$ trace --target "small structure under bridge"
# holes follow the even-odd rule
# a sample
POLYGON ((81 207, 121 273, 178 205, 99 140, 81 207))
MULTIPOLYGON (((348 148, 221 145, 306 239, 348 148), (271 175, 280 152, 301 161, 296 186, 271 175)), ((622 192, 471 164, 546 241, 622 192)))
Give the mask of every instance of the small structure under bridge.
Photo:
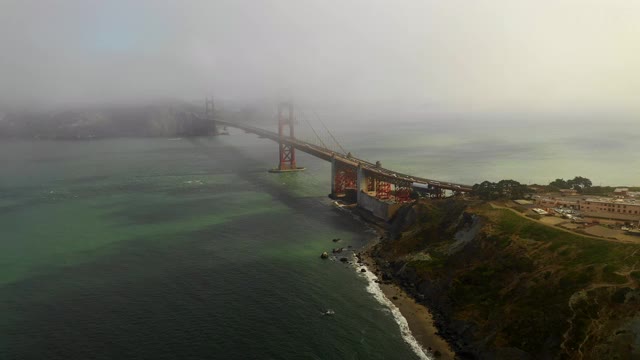
POLYGON ((360 206, 370 211, 375 215, 386 220, 392 216, 402 203, 411 201, 411 193, 415 191, 427 197, 438 198, 444 197, 446 193, 454 195, 466 193, 471 191, 472 186, 424 178, 405 174, 382 167, 380 163, 372 163, 348 154, 342 153, 305 141, 296 138, 294 130, 294 111, 291 103, 280 103, 278 107, 278 133, 239 123, 215 119, 215 125, 237 128, 277 142, 279 146, 279 158, 278 167, 272 172, 287 172, 304 170, 296 163, 296 150, 301 151, 331 163, 331 197, 335 199, 343 199, 347 202, 355 202, 360 206))

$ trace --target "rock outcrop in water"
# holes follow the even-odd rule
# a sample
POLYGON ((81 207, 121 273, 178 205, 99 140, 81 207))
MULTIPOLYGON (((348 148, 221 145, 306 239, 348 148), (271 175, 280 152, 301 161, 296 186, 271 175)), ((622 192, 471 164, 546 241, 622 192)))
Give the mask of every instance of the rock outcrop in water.
POLYGON ((485 203, 451 199, 422 202, 403 208, 390 227, 390 236, 370 252, 380 266, 382 280, 392 279, 432 310, 440 333, 450 342, 461 358, 496 359, 631 359, 640 357, 640 245, 626 244, 588 238, 565 232, 533 222, 506 209, 495 209, 485 203))

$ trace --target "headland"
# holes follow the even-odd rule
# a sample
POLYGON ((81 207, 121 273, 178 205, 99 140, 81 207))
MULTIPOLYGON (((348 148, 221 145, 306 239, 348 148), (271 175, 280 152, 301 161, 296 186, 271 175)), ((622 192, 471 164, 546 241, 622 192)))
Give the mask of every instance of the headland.
POLYGON ((370 265, 387 297, 398 307, 408 322, 414 336, 426 349, 430 348, 443 358, 477 359, 630 358, 639 357, 640 319, 637 310, 640 306, 640 243, 613 241, 559 229, 482 200, 452 199, 418 200, 401 208, 393 220, 385 224, 355 209, 366 220, 373 223, 384 234, 376 244, 362 253, 361 262, 370 265))

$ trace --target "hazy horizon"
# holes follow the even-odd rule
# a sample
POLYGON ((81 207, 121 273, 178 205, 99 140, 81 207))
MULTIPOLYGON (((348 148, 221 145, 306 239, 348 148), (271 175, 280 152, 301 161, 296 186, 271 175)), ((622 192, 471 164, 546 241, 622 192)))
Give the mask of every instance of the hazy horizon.
POLYGON ((178 99, 192 101, 212 95, 223 102, 275 102, 286 97, 301 103, 387 108, 406 112, 556 114, 589 114, 593 112, 624 117, 637 116, 639 107, 634 95, 640 90, 640 52, 638 46, 640 3, 629 1, 600 2, 571 0, 556 2, 522 1, 437 2, 415 0, 392 4, 382 1, 319 2, 263 1, 258 4, 248 1, 130 1, 88 2, 77 0, 56 0, 44 3, 32 1, 4 1, 0 15, 0 79, 0 104, 7 106, 56 106, 142 102, 157 99, 178 99))

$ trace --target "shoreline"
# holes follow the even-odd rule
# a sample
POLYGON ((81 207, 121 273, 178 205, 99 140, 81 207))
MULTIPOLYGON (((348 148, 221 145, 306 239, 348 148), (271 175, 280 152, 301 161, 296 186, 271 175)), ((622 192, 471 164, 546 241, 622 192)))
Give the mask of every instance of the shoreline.
POLYGON ((357 271, 363 267, 375 277, 374 281, 378 286, 388 301, 395 306, 405 319, 412 336, 427 354, 429 358, 434 359, 452 360, 456 359, 456 355, 451 346, 439 333, 430 310, 427 306, 419 303, 399 285, 391 281, 382 281, 381 272, 381 267, 371 255, 370 251, 379 243, 388 239, 387 232, 381 222, 364 215, 354 208, 351 213, 363 221, 376 232, 377 237, 357 253, 355 266, 357 271))
POLYGON ((388 301, 396 307, 405 319, 407 323, 412 336, 427 354, 431 358, 447 360, 454 360, 456 357, 451 345, 439 334, 432 315, 428 307, 419 303, 408 293, 398 285, 390 281, 381 281, 379 266, 374 259, 368 253, 375 243, 359 254, 358 255, 359 261, 356 265, 360 268, 364 267, 372 274, 376 276, 375 281, 388 301))

